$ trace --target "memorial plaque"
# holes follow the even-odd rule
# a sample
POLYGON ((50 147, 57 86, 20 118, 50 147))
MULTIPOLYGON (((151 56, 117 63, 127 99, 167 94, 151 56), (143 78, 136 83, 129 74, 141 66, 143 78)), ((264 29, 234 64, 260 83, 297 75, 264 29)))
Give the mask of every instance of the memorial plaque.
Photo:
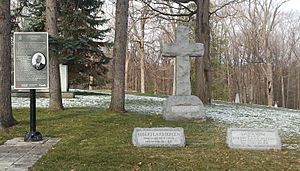
POLYGON ((135 128, 132 135, 132 142, 134 146, 141 147, 147 146, 154 147, 184 147, 185 145, 185 139, 184 132, 183 128, 171 128, 166 127, 162 128, 135 128))
POLYGON ((49 69, 48 64, 49 60, 48 55, 48 32, 15 32, 14 35, 14 85, 15 89, 49 89, 49 69))
POLYGON ((227 131, 227 143, 230 148, 243 149, 263 150, 276 149, 281 149, 281 141, 277 130, 271 129, 260 129, 240 128, 229 128, 227 131))

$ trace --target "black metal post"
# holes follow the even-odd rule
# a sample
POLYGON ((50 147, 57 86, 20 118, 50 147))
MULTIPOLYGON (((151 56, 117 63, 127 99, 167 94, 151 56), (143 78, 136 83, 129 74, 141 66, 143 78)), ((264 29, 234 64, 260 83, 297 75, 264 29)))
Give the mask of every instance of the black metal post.
POLYGON ((30 132, 25 135, 24 141, 41 141, 43 140, 42 135, 41 133, 36 131, 36 90, 34 89, 30 89, 30 132))
POLYGON ((36 132, 36 91, 35 89, 31 89, 30 92, 30 132, 36 132))

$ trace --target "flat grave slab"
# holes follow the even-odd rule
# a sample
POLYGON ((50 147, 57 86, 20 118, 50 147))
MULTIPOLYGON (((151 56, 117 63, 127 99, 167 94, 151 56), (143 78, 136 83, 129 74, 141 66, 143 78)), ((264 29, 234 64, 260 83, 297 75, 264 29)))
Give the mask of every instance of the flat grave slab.
POLYGON ((177 128, 164 127, 162 128, 134 128, 134 130, 132 136, 132 142, 134 146, 139 147, 184 147, 185 145, 185 139, 184 132, 183 128, 181 128, 177 127, 177 128))
POLYGON ((227 131, 227 143, 230 148, 239 149, 261 150, 279 149, 281 149, 281 141, 277 130, 273 129, 262 129, 242 128, 229 128, 227 131))

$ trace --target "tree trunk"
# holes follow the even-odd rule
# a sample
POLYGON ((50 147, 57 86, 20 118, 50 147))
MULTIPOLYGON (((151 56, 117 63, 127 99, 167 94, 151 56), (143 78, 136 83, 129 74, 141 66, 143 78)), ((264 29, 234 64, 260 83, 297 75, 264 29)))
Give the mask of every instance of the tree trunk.
MULTIPOLYGON (((267 88, 266 92, 267 96, 267 105, 272 107, 274 99, 273 80, 273 76, 272 61, 272 56, 270 50, 269 43, 270 31, 265 33, 264 34, 264 49, 263 49, 266 60, 266 67, 265 71, 267 83, 267 88)), ((267 27, 267 25, 268 24, 264 23, 264 26, 267 27)), ((267 30, 266 28, 265 30, 267 30)), ((265 21, 266 23, 266 20, 265 21)))
MULTIPOLYGON (((141 83, 141 93, 143 93, 144 95, 145 91, 145 53, 144 38, 144 30, 142 30, 141 44, 140 51, 140 56, 141 58, 140 63, 141 81, 140 79, 141 83)), ((144 29, 143 27, 142 29, 144 29)))
MULTIPOLYGON (((59 62, 57 58, 57 55, 53 49, 53 45, 50 45, 50 49, 49 56, 50 60, 49 64, 50 86, 49 91, 50 95, 49 104, 49 108, 55 110, 63 109, 62 99, 61 90, 60 75, 59 66, 59 62)), ((57 27, 57 1, 55 0, 46 0, 46 20, 47 32, 50 34, 48 35, 54 38, 57 37, 58 32, 57 27)))
POLYGON ((128 91, 129 89, 129 81, 128 77, 129 73, 129 64, 131 57, 131 52, 130 54, 128 53, 125 63, 125 90, 128 91))
POLYGON ((195 89, 196 96, 197 96, 202 100, 204 104, 210 104, 211 102, 211 79, 210 54, 210 37, 209 16, 209 4, 210 4, 209 0, 198 0, 196 1, 198 10, 197 9, 196 30, 196 42, 199 43, 203 43, 205 48, 204 54, 203 58, 197 58, 196 60, 195 67, 195 84, 196 91, 195 89))
POLYGON ((173 78, 172 89, 173 87, 172 91, 172 95, 175 96, 176 94, 176 77, 177 73, 175 72, 177 72, 176 67, 177 63, 176 65, 177 60, 175 59, 177 59, 176 57, 173 61, 174 65, 173 63, 173 78))
POLYGON ((125 67, 126 53, 127 41, 128 19, 128 13, 129 1, 127 0, 117 0, 116 6, 116 10, 115 33, 114 47, 113 58, 113 70, 114 74, 112 88, 112 94, 110 106, 110 110, 120 112, 124 112, 125 110, 125 67))
POLYGON ((158 82, 157 84, 158 80, 157 81, 158 76, 157 69, 158 67, 155 66, 154 75, 154 79, 153 77, 154 81, 154 94, 157 95, 158 93, 158 84, 157 86, 158 82))
POLYGON ((285 90, 284 77, 284 73, 282 67, 281 70, 281 77, 280 75, 281 81, 281 93, 282 103, 282 107, 286 108, 284 107, 286 107, 285 96, 285 90))
POLYGON ((267 102, 268 106, 272 106, 273 104, 273 90, 274 92, 273 87, 273 78, 272 65, 271 63, 267 63, 266 75, 267 81, 267 102))
POLYGON ((141 30, 140 47, 141 59, 140 63, 141 71, 141 93, 145 93, 145 40, 144 42, 145 36, 145 29, 147 13, 148 9, 146 5, 144 5, 143 10, 141 17, 141 30))
POLYGON ((297 81, 296 86, 297 84, 297 91, 296 89, 297 93, 297 108, 295 109, 299 109, 300 107, 300 73, 298 65, 296 68, 297 68, 297 81))
POLYGON ((144 94, 145 92, 145 54, 144 47, 142 47, 141 52, 141 62, 140 60, 141 67, 140 65, 141 69, 141 93, 144 94))
POLYGON ((10 1, 7 1, 4 0, 0 1, 0 129, 2 129, 10 127, 16 124, 16 120, 14 118, 12 114, 11 97, 11 28, 10 5, 10 1))

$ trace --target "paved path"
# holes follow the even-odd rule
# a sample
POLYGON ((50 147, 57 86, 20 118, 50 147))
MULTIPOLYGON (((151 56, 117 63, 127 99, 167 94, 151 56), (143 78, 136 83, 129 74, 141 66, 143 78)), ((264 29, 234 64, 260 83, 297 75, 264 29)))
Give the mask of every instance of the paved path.
POLYGON ((3 145, 0 146, 0 171, 26 171, 36 163, 41 157, 47 153, 49 149, 51 149, 53 145, 54 145, 60 141, 60 138, 44 138, 44 140, 40 142, 24 142, 24 138, 15 138, 11 140, 9 140, 3 145))

